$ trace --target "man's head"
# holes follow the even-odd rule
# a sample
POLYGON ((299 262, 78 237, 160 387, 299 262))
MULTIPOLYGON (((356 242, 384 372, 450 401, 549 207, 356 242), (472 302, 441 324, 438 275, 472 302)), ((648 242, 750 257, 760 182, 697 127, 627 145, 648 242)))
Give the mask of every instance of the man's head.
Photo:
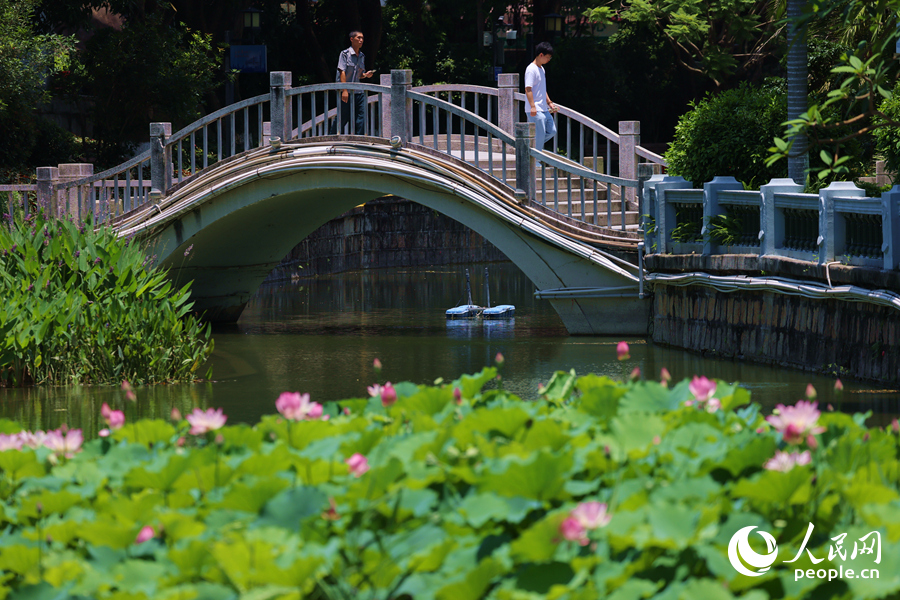
POLYGON ((547 42, 540 42, 535 48, 535 61, 540 65, 546 64, 552 57, 553 53, 553 49, 551 44, 547 42))
POLYGON ((363 45, 364 37, 362 32, 354 30, 349 34, 351 46, 354 51, 358 52, 363 45))

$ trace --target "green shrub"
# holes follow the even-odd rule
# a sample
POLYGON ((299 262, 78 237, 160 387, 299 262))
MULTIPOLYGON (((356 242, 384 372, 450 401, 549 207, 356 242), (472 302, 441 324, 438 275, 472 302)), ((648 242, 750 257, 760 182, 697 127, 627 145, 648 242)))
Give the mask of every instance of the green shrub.
POLYGON ((745 83, 738 87, 690 104, 691 110, 683 115, 676 126, 675 136, 665 155, 671 174, 679 175, 699 186, 717 176, 731 176, 752 187, 757 187, 776 177, 786 177, 786 163, 781 161, 768 168, 764 163, 775 138, 783 133, 782 123, 786 120, 786 93, 776 85, 757 87, 745 83))
MULTIPOLYGON (((876 141, 876 153, 885 159, 885 170, 890 173, 900 173, 900 127, 892 126, 883 126, 873 130, 876 141)), ((893 97, 881 102, 879 109, 893 120, 900 121, 900 81, 892 91, 893 97)), ((884 119, 877 119, 875 123, 884 124, 884 119)))
MULTIPOLYGON (((701 379, 668 387, 650 381, 617 382, 605 377, 557 373, 539 399, 527 402, 500 389, 482 390, 498 373, 489 368, 440 388, 402 383, 369 399, 347 400, 324 409, 301 394, 283 394, 275 404, 282 415, 265 416, 258 425, 224 426, 221 412, 195 410, 188 423, 147 420, 123 424, 120 411, 103 409, 113 435, 88 442, 79 454, 81 431, 0 436, 0 523, 0 593, 15 598, 199 598, 473 600, 599 599, 868 598, 895 597, 900 589, 900 508, 897 431, 865 428, 862 416, 818 412, 800 405, 781 409, 781 423, 766 421, 743 388, 701 379), (776 562, 759 577, 738 574, 728 560, 730 541, 746 527, 757 527, 777 542, 777 550, 753 547, 776 562), (839 568, 880 568, 880 579, 838 577, 839 568), (877 530, 880 555, 856 553, 859 539, 877 530), (795 569, 835 569, 834 580, 796 579, 795 569), (782 448, 804 449, 790 458, 778 453, 782 448)), ((7 421, 0 429, 10 434, 19 428, 7 421)))
POLYGON ((70 220, 48 219, 34 213, 27 219, 17 214, 10 227, 0 226, 0 346, 0 381, 7 386, 34 383, 120 383, 123 379, 138 383, 190 380, 211 351, 210 329, 201 325, 190 313, 189 289, 173 290, 163 271, 145 268, 146 259, 140 248, 119 238, 107 227, 95 231, 89 224, 76 224, 70 220))

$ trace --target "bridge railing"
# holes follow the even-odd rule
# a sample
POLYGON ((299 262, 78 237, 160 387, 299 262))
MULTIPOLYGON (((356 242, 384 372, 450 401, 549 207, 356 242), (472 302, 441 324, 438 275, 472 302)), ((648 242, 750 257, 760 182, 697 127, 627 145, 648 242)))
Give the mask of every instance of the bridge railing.
POLYGON ((700 189, 691 189, 691 185, 680 177, 657 177, 648 182, 645 188, 645 199, 652 208, 648 214, 651 223, 645 229, 645 248, 654 253, 755 254, 762 256, 779 256, 823 264, 838 262, 843 264, 895 270, 900 266, 900 185, 882 194, 880 198, 865 197, 865 191, 848 182, 835 182, 815 194, 801 192, 802 187, 789 179, 775 179, 755 191, 743 190, 741 184, 731 177, 717 177, 700 189))
POLYGON ((291 134, 288 139, 293 139, 340 134, 359 134, 356 129, 357 107, 354 101, 348 101, 349 115, 342 114, 346 111, 340 99, 342 91, 347 90, 354 94, 363 94, 365 98, 363 104, 364 108, 363 129, 360 135, 386 137, 382 120, 382 109, 386 104, 384 98, 392 93, 390 87, 370 84, 354 83, 332 83, 311 85, 289 89, 286 94, 292 106, 291 111, 293 123, 290 128, 291 134))

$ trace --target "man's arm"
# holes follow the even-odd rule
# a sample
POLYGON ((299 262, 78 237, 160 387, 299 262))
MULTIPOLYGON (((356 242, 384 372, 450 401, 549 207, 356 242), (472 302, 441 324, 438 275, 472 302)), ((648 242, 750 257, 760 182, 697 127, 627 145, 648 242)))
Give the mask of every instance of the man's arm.
POLYGON ((537 116, 537 109, 534 101, 532 89, 531 87, 525 87, 525 94, 529 104, 530 108, 530 116, 537 116))
MULTIPOLYGON (((349 91, 345 89, 342 91, 341 98, 343 102, 348 102, 349 96, 349 91)), ((340 70, 340 83, 346 83, 346 74, 344 70, 340 70)))

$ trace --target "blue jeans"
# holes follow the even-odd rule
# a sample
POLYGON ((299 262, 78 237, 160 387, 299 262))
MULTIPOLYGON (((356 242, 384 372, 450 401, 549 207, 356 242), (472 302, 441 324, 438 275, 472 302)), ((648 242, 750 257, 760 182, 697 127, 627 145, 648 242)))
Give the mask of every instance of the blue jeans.
POLYGON ((553 115, 547 111, 539 111, 536 116, 527 115, 527 121, 535 124, 535 147, 539 150, 543 150, 545 143, 556 135, 556 126, 554 122, 553 115))

